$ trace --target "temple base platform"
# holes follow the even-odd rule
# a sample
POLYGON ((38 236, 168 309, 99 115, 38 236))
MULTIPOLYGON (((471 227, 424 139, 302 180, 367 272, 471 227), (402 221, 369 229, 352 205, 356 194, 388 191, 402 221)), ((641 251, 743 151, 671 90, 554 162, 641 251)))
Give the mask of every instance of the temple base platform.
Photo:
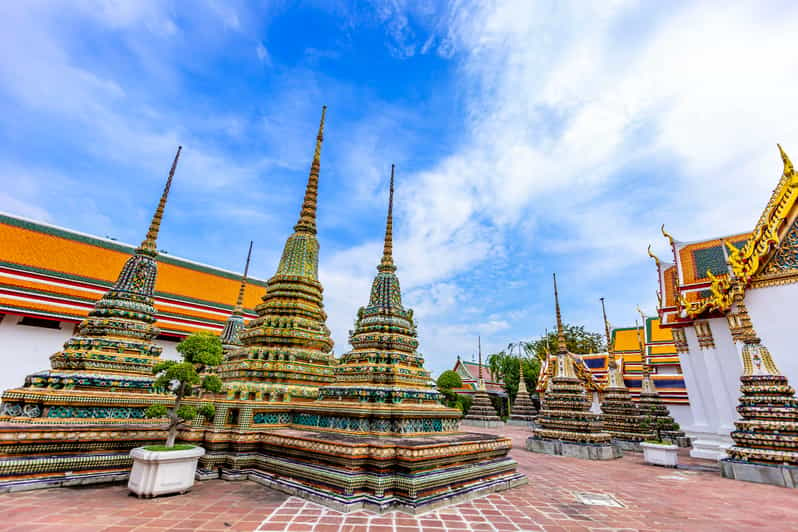
POLYGON ((761 464, 734 460, 727 458, 720 460, 721 471, 721 475, 726 478, 758 483, 769 484, 789 488, 798 488, 798 466, 761 464))
POLYGON ((534 418, 528 419, 514 419, 511 417, 507 422, 507 424, 515 426, 525 426, 531 429, 539 427, 538 426, 534 418))
POLYGON ((620 448, 609 443, 597 443, 597 444, 573 442, 557 439, 542 438, 531 436, 526 440, 526 449, 532 452, 561 456, 567 456, 590 460, 608 460, 620 458, 623 454, 620 448))
POLYGON ((464 418, 459 422, 463 426, 469 426, 483 428, 499 428, 504 426, 506 424, 500 418, 490 419, 491 418, 483 419, 473 419, 464 418))
POLYGON ((162 425, 144 424, 57 424, 53 423, 27 424, 7 423, 0 426, 0 492, 21 491, 65 486, 73 486, 126 480, 133 462, 128 453, 133 447, 164 442, 166 433, 162 425))
POLYGON ((517 463, 507 455, 512 445, 511 439, 485 434, 455 433, 419 436, 379 437, 332 432, 280 429, 261 434, 256 446, 249 438, 247 444, 241 445, 232 440, 226 446, 220 438, 205 444, 206 454, 200 461, 201 472, 196 478, 213 478, 217 475, 226 480, 248 479, 287 493, 328 506, 342 512, 365 510, 381 513, 395 510, 415 514, 525 484, 527 477, 516 471, 517 463))
POLYGON ((642 453, 644 451, 640 445, 641 441, 619 439, 613 438, 612 441, 612 445, 619 448, 624 452, 638 452, 642 453))

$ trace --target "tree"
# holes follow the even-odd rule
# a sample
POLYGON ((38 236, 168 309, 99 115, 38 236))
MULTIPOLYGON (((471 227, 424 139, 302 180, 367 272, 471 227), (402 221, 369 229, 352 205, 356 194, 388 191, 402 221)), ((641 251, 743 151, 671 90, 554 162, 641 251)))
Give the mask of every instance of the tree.
POLYGON ((458 388, 462 387, 462 379, 455 371, 451 370, 446 370, 439 376, 436 382, 439 389, 445 389, 450 390, 454 388, 458 388))
POLYGON ((213 417, 215 410, 213 404, 205 404, 197 408, 193 406, 182 404, 184 397, 191 394, 193 387, 198 385, 205 390, 215 392, 221 391, 222 383, 217 375, 205 375, 201 379, 200 375, 205 369, 219 365, 222 360, 222 347, 220 338, 210 333, 201 332, 192 334, 179 343, 176 348, 182 356, 183 361, 164 360, 155 365, 153 369, 156 378, 153 384, 155 388, 169 391, 175 395, 175 403, 171 408, 161 404, 151 405, 146 412, 147 418, 166 417, 170 420, 165 447, 170 448, 174 447, 178 427, 182 423, 193 419, 199 414, 209 419, 213 417))
POLYGON ((452 390, 463 387, 462 378, 454 370, 445 370, 438 378, 436 382, 438 389, 444 397, 443 403, 447 406, 453 408, 459 408, 465 414, 471 406, 472 400, 469 396, 460 395, 452 390))
MULTIPOLYGON (((563 326, 566 345, 569 351, 576 354, 583 354, 601 352, 606 351, 606 345, 604 341, 604 334, 585 331, 584 326, 569 325, 567 324, 563 326)), ((534 353, 536 358, 544 359, 548 344, 548 350, 553 353, 557 352, 558 336, 556 328, 549 330, 547 337, 529 342, 524 342, 524 347, 527 352, 534 353)))
POLYGON ((520 353, 516 354, 517 344, 509 344, 507 350, 492 354, 488 356, 487 362, 492 375, 497 378, 503 381, 505 390, 508 394, 510 398, 510 403, 514 401, 518 390, 520 378, 520 364, 524 365, 524 376, 528 390, 534 390, 537 384, 538 377, 540 370, 540 361, 538 358, 525 356, 520 353))

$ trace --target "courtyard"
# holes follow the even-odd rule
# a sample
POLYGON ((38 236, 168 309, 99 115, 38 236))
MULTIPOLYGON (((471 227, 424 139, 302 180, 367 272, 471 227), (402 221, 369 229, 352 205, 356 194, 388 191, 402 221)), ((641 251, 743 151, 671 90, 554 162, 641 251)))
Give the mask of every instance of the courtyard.
POLYGON ((798 530, 798 507, 794 490, 724 479, 712 470, 715 463, 680 457, 688 468, 673 470, 644 465, 640 454, 630 453, 615 461, 597 462, 529 453, 522 446, 529 432, 521 427, 510 426, 483 431, 513 437, 514 448, 511 453, 530 482, 526 486, 415 516, 394 512, 382 515, 359 512, 344 514, 263 487, 252 482, 227 482, 219 480, 200 482, 186 495, 144 500, 129 496, 124 484, 54 489, 0 495, 0 511, 5 518, 0 525, 2 531, 57 530, 61 532, 94 531, 118 532, 207 531, 410 532, 415 530, 436 531, 509 531, 710 530, 714 531, 761 530, 798 530))

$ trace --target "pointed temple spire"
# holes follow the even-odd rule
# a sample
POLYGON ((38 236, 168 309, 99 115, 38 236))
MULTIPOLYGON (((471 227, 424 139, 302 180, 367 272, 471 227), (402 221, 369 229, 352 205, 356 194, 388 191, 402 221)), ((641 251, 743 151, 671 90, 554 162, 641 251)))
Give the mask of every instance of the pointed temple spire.
POLYGON ((519 393, 524 392, 522 393, 527 393, 527 389, 524 376, 523 358, 519 357, 519 386, 518 391, 519 393))
POLYGON ((557 350, 558 354, 567 352, 567 347, 563 327, 559 302, 557 284, 556 277, 556 273, 553 273, 553 278, 555 301, 556 317, 558 336, 558 341, 557 350))
POLYGON ((793 174, 794 170, 793 165, 789 157, 783 149, 780 144, 777 144, 780 154, 784 164, 784 175, 789 175, 793 174))
POLYGON ((247 283, 248 275, 248 269, 250 264, 252 248, 253 248, 253 242, 251 239, 248 251, 244 272, 242 277, 238 295, 234 312, 238 312, 243 313, 243 307, 245 291, 247 283))
POLYGON ((180 154, 183 146, 179 146, 175 156, 161 197, 159 203, 153 216, 146 236, 139 248, 137 252, 153 256, 157 255, 157 239, 164 211, 180 154))
POLYGON ((394 179, 395 165, 391 164, 391 174, 389 192, 389 200, 385 231, 383 255, 378 270, 381 271, 395 271, 396 267, 394 264, 392 255, 393 241, 392 237, 393 229, 393 218, 392 214, 393 208, 394 184, 394 179))
POLYGON ((321 119, 317 136, 313 159, 310 170, 304 199, 301 210, 299 220, 293 229, 297 232, 303 232, 316 234, 316 215, 320 166, 320 158, 323 139, 323 131, 327 106, 325 105, 322 109, 321 119))
POLYGON ((483 375, 482 366, 481 343, 481 336, 478 336, 478 384, 479 390, 485 390, 483 375))
POLYGON ((600 298, 602 309, 603 319, 604 323, 605 333, 607 343, 608 357, 608 365, 615 366, 615 355, 611 340, 609 323, 607 318, 605 306, 605 297, 600 298))

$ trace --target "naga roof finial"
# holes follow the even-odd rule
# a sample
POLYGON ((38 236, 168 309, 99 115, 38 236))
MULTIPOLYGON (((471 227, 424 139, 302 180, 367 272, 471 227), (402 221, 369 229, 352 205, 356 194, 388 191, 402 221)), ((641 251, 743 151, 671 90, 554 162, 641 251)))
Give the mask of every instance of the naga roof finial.
POLYGON ((780 144, 777 144, 782 159, 784 164, 784 175, 787 176, 794 174, 794 168, 792 163, 789 157, 783 149, 780 144))
POLYGON ((661 232, 668 240, 671 246, 674 247, 675 245, 675 240, 671 234, 665 230, 665 226, 663 223, 661 226, 661 232))
POLYGON ((379 266, 378 267, 378 271, 395 271, 396 267, 393 262, 392 249, 392 238, 393 220, 392 216, 394 188, 394 179, 395 165, 393 163, 391 169, 391 174, 389 192, 389 200, 384 241, 384 249, 382 258, 379 266))
POLYGON ((178 161, 183 146, 179 146, 173 161, 161 198, 153 216, 146 236, 137 250, 137 252, 153 256, 157 255, 157 239, 165 207, 178 161))
POLYGON ((652 247, 650 243, 647 250, 648 256, 655 260, 655 262, 658 268, 662 267, 661 266, 661 261, 652 251, 652 247))
POLYGON ((244 300, 245 290, 247 283, 248 269, 250 264, 251 254, 253 246, 253 241, 250 241, 250 243, 243 276, 242 277, 238 295, 236 305, 233 312, 243 313, 243 304, 244 300))
POLYGON ((322 108, 321 118, 316 141, 313 159, 310 170, 304 199, 299 219, 294 228, 295 231, 316 234, 316 214, 320 165, 320 157, 323 138, 323 132, 327 105, 322 108))
POLYGON ((556 278, 556 272, 553 276, 555 303, 556 320, 557 324, 558 337, 557 354, 567 353, 567 347, 563 327, 559 302, 556 278))

